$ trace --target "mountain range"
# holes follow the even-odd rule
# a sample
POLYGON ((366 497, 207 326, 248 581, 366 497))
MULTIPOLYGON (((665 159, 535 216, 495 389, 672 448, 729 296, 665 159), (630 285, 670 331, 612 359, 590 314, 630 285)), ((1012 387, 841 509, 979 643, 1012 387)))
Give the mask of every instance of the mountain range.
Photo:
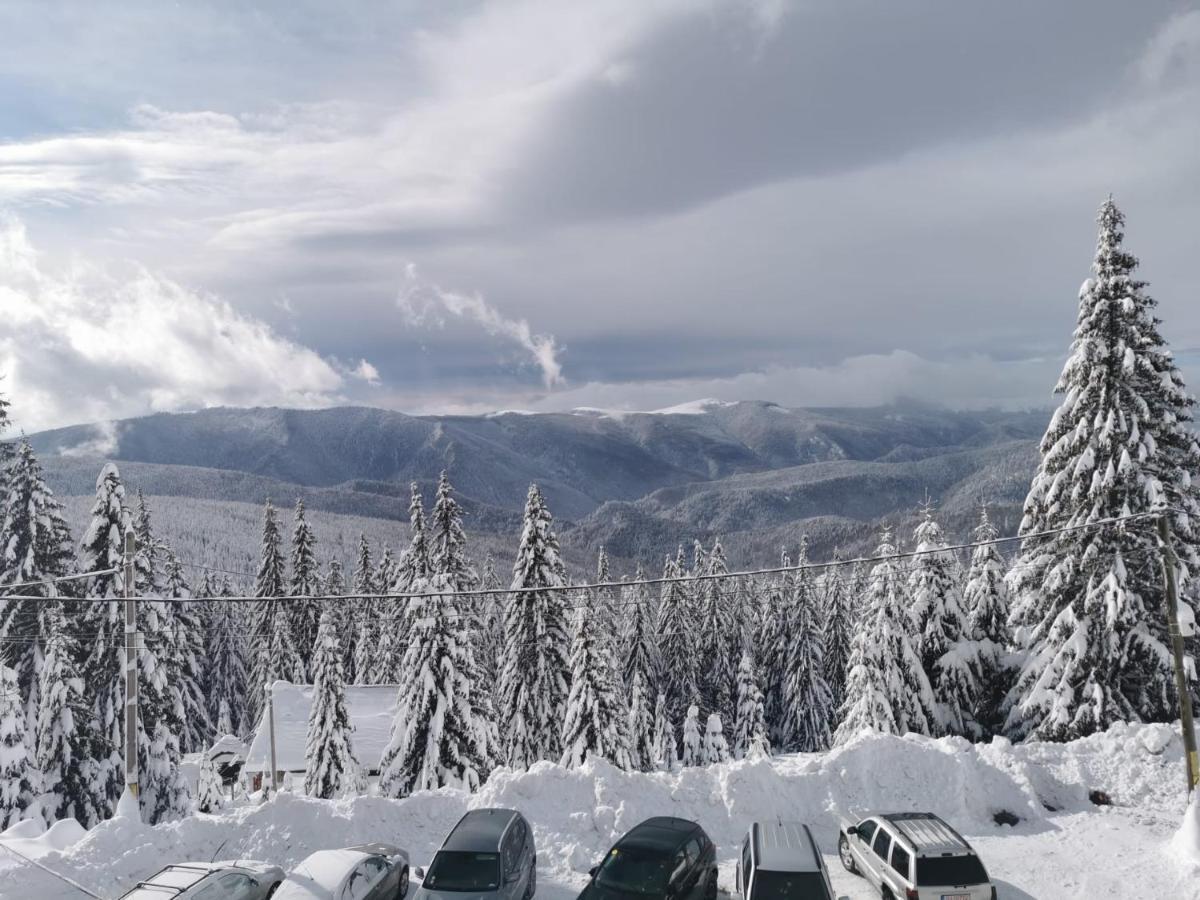
MULTIPOLYGON (((856 554, 870 547, 882 518, 906 530, 925 500, 935 503, 950 534, 964 538, 985 502, 1004 530, 1014 532, 1048 414, 1042 410, 958 412, 911 402, 876 408, 793 409, 766 402, 707 401, 644 413, 583 409, 560 413, 503 412, 477 416, 415 416, 375 408, 345 407, 318 410, 217 408, 49 430, 30 436, 57 494, 81 500, 90 494, 103 461, 117 461, 126 481, 155 499, 156 516, 167 524, 186 498, 206 503, 212 519, 225 503, 238 521, 269 498, 286 507, 301 495, 309 508, 332 516, 393 522, 407 519, 409 482, 417 481, 430 504, 439 471, 447 470, 467 514, 468 530, 497 551, 515 543, 528 486, 535 481, 546 496, 568 561, 582 571, 603 544, 619 564, 643 563, 653 570, 680 543, 721 538, 732 563, 769 564, 807 532, 814 560, 838 550, 856 554)), ((393 545, 406 541, 400 528, 393 545)))

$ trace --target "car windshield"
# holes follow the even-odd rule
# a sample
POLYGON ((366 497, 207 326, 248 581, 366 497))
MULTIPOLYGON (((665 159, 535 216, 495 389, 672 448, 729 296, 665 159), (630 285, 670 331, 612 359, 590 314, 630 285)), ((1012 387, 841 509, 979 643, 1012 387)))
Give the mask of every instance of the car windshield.
POLYGON ((423 881, 423 886, 437 891, 460 892, 476 892, 494 890, 499 886, 499 853, 479 853, 443 850, 436 854, 423 881))
POLYGON ((750 900, 829 900, 829 895, 823 878, 819 872, 775 872, 759 870, 754 875, 750 900))
POLYGON ((661 853, 639 848, 613 848, 602 864, 595 880, 602 886, 613 890, 653 896, 663 896, 672 871, 671 858, 661 853))
POLYGON ((917 859, 917 885, 922 886, 940 886, 973 885, 987 882, 988 878, 985 869, 977 856, 970 855, 939 857, 922 857, 917 859))

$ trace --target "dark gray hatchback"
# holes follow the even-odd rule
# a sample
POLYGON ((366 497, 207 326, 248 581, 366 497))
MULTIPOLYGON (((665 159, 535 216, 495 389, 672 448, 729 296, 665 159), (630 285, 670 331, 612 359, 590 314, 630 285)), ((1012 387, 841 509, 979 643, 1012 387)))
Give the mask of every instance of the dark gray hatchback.
POLYGON ((414 900, 530 900, 536 892, 536 852, 533 833, 526 819, 517 810, 489 808, 469 811, 452 829, 427 870, 415 869, 415 875, 423 882, 414 895, 414 900))

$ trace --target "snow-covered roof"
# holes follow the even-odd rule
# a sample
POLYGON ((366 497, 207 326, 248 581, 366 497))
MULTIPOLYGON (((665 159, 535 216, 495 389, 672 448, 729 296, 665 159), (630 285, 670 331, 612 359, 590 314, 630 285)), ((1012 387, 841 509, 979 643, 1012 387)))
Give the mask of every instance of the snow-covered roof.
MULTIPOLYGON (((378 770, 396 712, 398 685, 346 685, 345 690, 347 712, 354 730, 352 739, 354 752, 361 766, 367 771, 378 770)), ((297 685, 280 681, 273 687, 276 748, 276 760, 279 771, 302 772, 306 769, 305 753, 309 718, 313 695, 313 685, 297 685)), ((265 712, 255 732, 244 768, 245 772, 264 772, 270 769, 269 731, 265 712)))
POLYGON ((206 757, 211 760, 227 756, 232 756, 243 760, 247 753, 247 745, 234 735, 223 735, 213 743, 211 747, 206 751, 206 757))

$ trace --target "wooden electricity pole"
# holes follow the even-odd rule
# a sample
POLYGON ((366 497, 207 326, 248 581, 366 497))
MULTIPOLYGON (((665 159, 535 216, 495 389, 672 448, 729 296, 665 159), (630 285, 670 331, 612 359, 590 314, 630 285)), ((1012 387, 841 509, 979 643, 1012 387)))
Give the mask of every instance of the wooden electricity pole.
POLYGON ((137 604, 134 587, 134 559, 136 551, 136 537, 132 528, 127 528, 124 538, 123 574, 125 657, 125 769, 126 789, 136 803, 139 795, 138 748, 138 730, 139 706, 137 659, 137 604))
POLYGON ((1179 698, 1181 726, 1184 745, 1187 791, 1189 796, 1200 781, 1200 763, 1194 726, 1190 687, 1184 663, 1184 645, 1178 618, 1178 608, 1177 559, 1173 549, 1166 516, 1158 517, 1158 530, 1163 552, 1162 562, 1166 592, 1165 601, 1177 693, 1179 698))

